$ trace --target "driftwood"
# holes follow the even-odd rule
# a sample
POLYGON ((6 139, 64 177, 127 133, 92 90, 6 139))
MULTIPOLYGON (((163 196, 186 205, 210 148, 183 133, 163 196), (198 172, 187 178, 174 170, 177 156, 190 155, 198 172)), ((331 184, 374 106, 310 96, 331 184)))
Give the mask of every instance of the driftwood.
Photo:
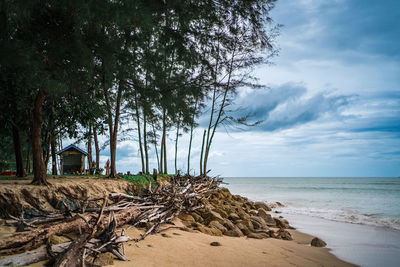
MULTIPOLYGON (((13 266, 15 267, 20 266, 24 266, 48 259, 49 259, 49 256, 46 248, 42 248, 44 249, 33 250, 35 251, 29 251, 25 253, 1 259, 0 260, 0 266, 13 266)), ((60 244, 51 246, 51 250, 55 253, 60 253, 67 249, 71 243, 72 242, 68 242, 60 244)))
MULTIPOLYGON (((39 249, 30 251, 5 258, 0 259, 0 266, 13 266, 13 267, 30 265, 31 264, 49 259, 52 257, 48 252, 48 248, 39 249)), ((101 245, 101 240, 93 238, 84 246, 88 249, 97 250, 102 253, 107 251, 106 247, 102 243, 101 245), (95 249, 96 247, 100 247, 100 249, 95 249)), ((72 242, 61 243, 63 244, 51 245, 50 249, 52 253, 57 254, 64 252, 70 246, 72 242)), ((129 236, 123 235, 125 236, 120 236, 108 243, 118 244, 132 240, 129 236)))
MULTIPOLYGON (((96 219, 96 213, 90 213, 86 214, 79 214, 63 222, 32 230, 32 231, 15 234, 5 240, 0 242, 0 255, 8 255, 18 253, 20 253, 29 249, 34 249, 45 243, 52 235, 60 235, 80 230, 84 232, 89 228, 88 224, 93 223, 96 219)), ((115 213, 115 217, 119 227, 133 220, 139 215, 140 211, 138 207, 133 206, 115 213)), ((98 232, 102 232, 108 226, 110 219, 104 215, 98 227, 98 232)))
POLYGON ((109 198, 116 200, 115 208, 126 205, 133 205, 137 206, 141 209, 142 213, 132 222, 133 226, 147 225, 148 229, 140 238, 136 240, 137 242, 143 239, 150 234, 157 233, 162 224, 170 222, 182 212, 190 212, 203 207, 202 201, 204 193, 217 189, 222 180, 204 176, 195 177, 191 176, 174 176, 169 183, 158 187, 153 190, 151 186, 140 196, 133 196, 121 193, 113 193, 109 195, 109 198))
MULTIPOLYGON (((84 261, 85 251, 84 247, 88 242, 95 234, 101 222, 104 210, 107 203, 107 198, 104 198, 102 207, 93 226, 90 226, 88 222, 86 226, 91 228, 86 230, 88 232, 83 233, 76 241, 72 242, 66 250, 55 257, 53 266, 66 267, 77 267, 84 266, 84 261)), ((107 226, 109 227, 112 221, 109 221, 107 226)))

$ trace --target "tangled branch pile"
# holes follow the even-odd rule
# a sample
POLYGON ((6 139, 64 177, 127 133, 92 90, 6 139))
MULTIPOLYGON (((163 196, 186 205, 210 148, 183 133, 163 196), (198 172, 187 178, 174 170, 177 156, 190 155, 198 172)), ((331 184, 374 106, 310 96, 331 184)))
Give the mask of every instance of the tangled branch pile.
MULTIPOLYGON (((79 238, 68 245, 66 244, 43 251, 38 254, 18 255, 18 259, 29 258, 24 264, 31 263, 48 258, 54 258, 57 266, 67 266, 65 260, 75 259, 78 265, 90 255, 96 255, 105 251, 109 251, 122 260, 127 260, 118 248, 120 243, 131 240, 128 236, 122 237, 116 235, 116 227, 129 223, 133 226, 148 226, 147 230, 137 241, 144 239, 147 235, 158 232, 161 225, 170 222, 181 213, 188 213, 204 207, 202 201, 204 194, 217 189, 221 180, 208 177, 177 176, 172 178, 170 182, 164 184, 160 183, 157 187, 145 189, 140 195, 133 195, 122 193, 113 193, 104 198, 103 207, 85 209, 69 210, 63 214, 52 214, 44 218, 35 218, 25 221, 22 216, 16 223, 22 232, 13 235, 7 239, 0 242, 0 255, 9 255, 37 248, 48 241, 53 235, 61 235, 75 231, 80 233, 79 238), (110 199, 112 205, 106 206, 106 199, 110 199), (58 250, 64 251, 56 256, 53 252, 58 250)), ((0 259, 0 265, 5 264, 13 259, 0 259)))

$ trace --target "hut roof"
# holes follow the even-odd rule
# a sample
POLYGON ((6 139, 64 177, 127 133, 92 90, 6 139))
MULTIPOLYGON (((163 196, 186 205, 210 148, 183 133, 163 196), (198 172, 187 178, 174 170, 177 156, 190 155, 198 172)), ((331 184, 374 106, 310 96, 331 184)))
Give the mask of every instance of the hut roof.
POLYGON ((72 148, 75 149, 83 154, 87 156, 88 154, 87 152, 81 149, 73 144, 70 144, 70 145, 64 148, 57 152, 55 153, 58 155, 72 148))

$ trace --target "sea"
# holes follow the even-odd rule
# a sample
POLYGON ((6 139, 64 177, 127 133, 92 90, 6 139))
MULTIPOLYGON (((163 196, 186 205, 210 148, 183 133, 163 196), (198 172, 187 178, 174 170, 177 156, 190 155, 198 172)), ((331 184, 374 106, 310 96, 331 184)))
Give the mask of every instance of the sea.
POLYGON ((362 266, 400 266, 400 178, 360 177, 351 178, 335 177, 289 177, 285 178, 263 177, 224 177, 223 181, 232 194, 238 194, 246 197, 254 201, 261 201, 270 203, 277 202, 283 203, 284 207, 277 207, 274 211, 278 212, 277 216, 282 216, 289 220, 290 224, 300 231, 323 239, 333 254, 346 261, 362 266))

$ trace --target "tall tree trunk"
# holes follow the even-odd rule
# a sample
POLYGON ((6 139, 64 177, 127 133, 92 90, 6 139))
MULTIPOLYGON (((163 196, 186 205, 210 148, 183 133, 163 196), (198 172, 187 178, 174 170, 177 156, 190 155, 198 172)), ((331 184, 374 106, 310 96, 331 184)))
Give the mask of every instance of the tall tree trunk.
POLYGON ((164 163, 164 174, 168 174, 167 169, 167 161, 166 144, 166 117, 165 112, 164 110, 163 121, 163 153, 164 153, 163 157, 164 163))
POLYGON ((164 133, 163 131, 161 140, 160 155, 160 160, 159 169, 160 167, 159 173, 161 173, 162 175, 163 171, 163 165, 164 151, 163 153, 164 149, 164 133))
MULTIPOLYGON (((217 117, 211 131, 211 136, 209 136, 212 118, 211 116, 210 124, 208 129, 206 146, 206 150, 204 158, 204 164, 203 166, 205 174, 207 174, 207 166, 209 153, 212 141, 217 128, 220 122, 221 117, 224 109, 227 96, 228 91, 229 92, 231 84, 231 80, 233 68, 234 58, 235 60, 236 43, 235 43, 229 65, 227 82, 225 86, 225 89, 221 104, 220 105, 217 117)), ((213 102, 213 107, 214 105, 214 100, 213 102)))
POLYGON ((92 176, 94 167, 93 165, 92 150, 92 126, 93 125, 89 124, 88 142, 87 144, 88 148, 87 147, 88 159, 88 164, 89 172, 92 176))
POLYGON ((147 125, 145 112, 143 109, 143 138, 144 142, 145 160, 146 170, 146 174, 149 174, 149 159, 148 154, 147 137, 147 125))
MULTIPOLYGON (((45 144, 45 148, 43 150, 44 160, 46 169, 47 169, 50 158, 51 143, 52 137, 50 131, 51 127, 50 129, 46 129, 46 133, 43 135, 45 136, 44 140, 43 140, 45 144)), ((51 116, 50 115, 50 120, 52 120, 51 116)))
POLYGON ((22 149, 21 144, 19 132, 18 128, 14 125, 12 126, 13 138, 14 150, 15 154, 16 168, 17 174, 16 172, 17 177, 24 177, 25 175, 25 173, 23 163, 22 149))
POLYGON ((145 169, 144 156, 142 142, 141 132, 141 128, 139 112, 137 96, 136 90, 135 92, 135 106, 137 125, 139 146, 140 152, 142 169, 142 173, 145 173, 145 169))
POLYGON ((114 178, 117 176, 116 167, 116 151, 117 143, 118 129, 119 125, 120 111, 122 96, 123 87, 122 86, 122 81, 120 81, 117 94, 115 110, 114 125, 112 142, 113 140, 111 147, 111 168, 110 177, 114 178))
POLYGON ((31 169, 30 158, 30 148, 28 145, 27 156, 26 169, 26 173, 27 175, 31 173, 31 169))
POLYGON ((177 165, 177 156, 178 142, 179 134, 180 124, 178 120, 177 126, 177 130, 175 144, 175 174, 179 173, 178 172, 177 165))
POLYGON ((57 175, 57 166, 56 149, 56 137, 53 137, 52 141, 51 142, 51 149, 52 165, 52 175, 57 175))
POLYGON ((108 120, 109 131, 110 137, 110 144, 111 164, 110 177, 115 178, 117 173, 116 172, 116 154, 117 138, 119 122, 120 112, 121 101, 123 88, 122 87, 122 81, 119 82, 118 88, 115 107, 115 111, 114 112, 115 116, 113 116, 113 109, 111 104, 110 95, 106 82, 105 69, 105 65, 103 60, 102 65, 102 75, 103 91, 107 108, 108 120))
POLYGON ((193 132, 193 123, 191 126, 190 135, 189 146, 188 151, 187 166, 187 175, 191 174, 190 173, 190 164, 191 148, 192 144, 193 132))
POLYGON ((200 159, 200 175, 203 175, 204 174, 203 167, 203 155, 205 140, 206 134, 206 130, 204 130, 202 142, 201 154, 200 159))
POLYGON ((97 131, 97 127, 94 127, 93 130, 93 134, 95 146, 96 160, 96 174, 98 174, 99 167, 100 161, 100 150, 98 140, 97 131))
MULTIPOLYGON (((192 121, 190 131, 190 137, 188 150, 187 167, 187 175, 191 174, 190 173, 190 161, 191 149, 193 136, 193 132, 195 121, 195 113, 194 113, 192 117, 192 121)), ((197 105, 198 103, 196 99, 195 107, 195 111, 196 113, 197 107, 197 105)))
POLYGON ((160 162, 158 153, 157 144, 157 137, 154 125, 154 123, 152 123, 152 128, 154 136, 154 144, 157 161, 157 166, 159 174, 161 171, 160 162))
POLYGON ((40 185, 48 185, 47 178, 47 172, 43 157, 42 150, 41 141, 42 107, 43 103, 46 97, 44 89, 40 88, 37 94, 34 102, 34 106, 32 116, 32 122, 31 137, 32 145, 33 167, 34 177, 31 184, 40 185))

